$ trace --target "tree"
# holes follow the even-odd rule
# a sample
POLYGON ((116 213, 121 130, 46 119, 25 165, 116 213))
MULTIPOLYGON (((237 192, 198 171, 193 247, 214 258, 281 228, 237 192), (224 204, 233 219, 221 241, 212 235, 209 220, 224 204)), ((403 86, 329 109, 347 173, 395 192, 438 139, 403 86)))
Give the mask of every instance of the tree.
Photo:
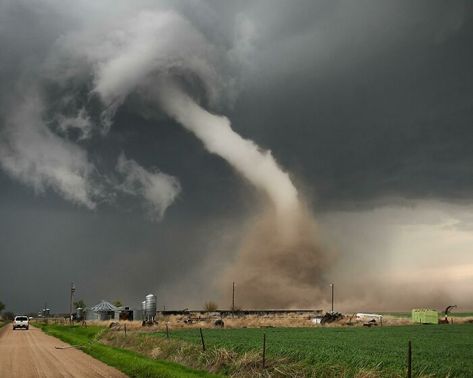
POLYGON ((116 307, 123 307, 123 305, 121 301, 119 300, 114 300, 112 304, 116 307))
POLYGON ((84 309, 86 306, 85 302, 81 299, 80 300, 73 302, 74 307, 75 309, 80 308, 84 309))
POLYGON ((0 314, 5 308, 5 304, 0 301, 0 314))

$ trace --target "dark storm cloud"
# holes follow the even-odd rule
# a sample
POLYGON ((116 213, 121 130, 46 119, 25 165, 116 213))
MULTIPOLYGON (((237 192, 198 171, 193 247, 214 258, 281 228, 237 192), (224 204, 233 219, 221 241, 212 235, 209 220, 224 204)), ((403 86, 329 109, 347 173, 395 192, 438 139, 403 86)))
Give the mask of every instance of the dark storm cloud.
POLYGON ((266 41, 257 46, 263 51, 257 56, 265 64, 258 64, 235 110, 236 126, 253 135, 259 132, 257 139, 272 148, 300 179, 316 189, 321 206, 349 206, 354 201, 369 202, 373 197, 399 195, 411 197, 430 196, 448 198, 459 196, 471 197, 472 181, 470 173, 473 110, 472 103, 473 74, 469 68, 473 62, 473 55, 469 45, 473 30, 470 3, 431 3, 427 6, 405 2, 381 3, 352 3, 332 5, 321 21, 294 31, 284 38, 266 41))
MULTIPOLYGON (((388 197, 471 198, 473 186, 472 174, 473 68, 473 7, 470 2, 306 1, 289 2, 245 1, 226 3, 218 1, 188 2, 162 2, 162 8, 175 10, 189 20, 215 50, 218 57, 213 61, 224 85, 213 103, 206 95, 201 101, 228 115, 236 130, 269 150, 315 200, 317 208, 326 210, 370 206, 388 197)), ((77 280, 85 297, 97 300, 114 295, 130 301, 147 291, 200 279, 197 266, 233 255, 213 256, 208 236, 227 228, 229 217, 236 223, 251 211, 253 189, 240 181, 226 163, 207 153, 193 137, 165 117, 150 119, 141 100, 132 94, 116 112, 109 134, 102 136, 96 127, 87 141, 79 138, 84 129, 67 127, 66 134, 52 122, 42 126, 49 139, 62 144, 61 168, 82 173, 68 186, 47 168, 51 160, 46 159, 32 172, 41 174, 41 185, 31 180, 30 172, 23 176, 16 175, 20 168, 2 171, 0 179, 1 268, 0 288, 21 277, 22 283, 9 293, 0 290, 0 299, 20 310, 30 310, 18 296, 27 299, 35 309, 45 300, 43 292, 54 293, 49 301, 62 310, 66 307, 64 288, 71 279, 77 280), (178 179, 183 192, 147 203, 144 186, 134 189, 143 199, 116 189, 127 181, 117 169, 117 160, 122 153, 150 174, 166 173, 178 179), (161 224, 151 223, 145 214, 155 203, 165 215, 161 224), (70 206, 63 198, 80 204, 70 206)), ((117 10, 111 5, 109 16, 91 2, 65 5, 61 2, 3 1, 0 5, 0 109, 2 133, 6 130, 7 116, 29 87, 39 87, 49 111, 61 100, 63 91, 42 84, 51 81, 46 69, 51 53, 66 34, 80 28, 86 17, 110 20, 117 10)), ((200 282, 194 292, 174 305, 196 297, 195 306, 208 299, 205 290, 207 282, 200 282)), ((79 105, 87 98, 87 89, 68 82, 79 105)), ((127 7, 153 7, 152 2, 119 3, 117 12, 126 12, 127 7)), ((24 150, 35 151, 35 144, 27 145, 24 150)), ((32 156, 43 159, 44 153, 32 156)), ((171 293, 165 300, 173 301, 171 293)))

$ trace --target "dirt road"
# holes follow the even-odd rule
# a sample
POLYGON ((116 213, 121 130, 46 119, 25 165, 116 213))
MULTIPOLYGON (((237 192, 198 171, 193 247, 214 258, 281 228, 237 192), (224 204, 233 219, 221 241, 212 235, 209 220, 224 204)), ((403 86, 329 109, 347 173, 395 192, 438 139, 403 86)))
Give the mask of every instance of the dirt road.
POLYGON ((65 343, 51 336, 46 335, 40 330, 30 326, 29 331, 17 330, 13 331, 11 325, 7 326, 0 330, 0 377, 14 378, 19 377, 23 378, 44 377, 52 378, 63 377, 97 378, 101 377, 118 378, 126 377, 126 375, 111 367, 74 348, 56 349, 56 347, 69 347, 65 343))

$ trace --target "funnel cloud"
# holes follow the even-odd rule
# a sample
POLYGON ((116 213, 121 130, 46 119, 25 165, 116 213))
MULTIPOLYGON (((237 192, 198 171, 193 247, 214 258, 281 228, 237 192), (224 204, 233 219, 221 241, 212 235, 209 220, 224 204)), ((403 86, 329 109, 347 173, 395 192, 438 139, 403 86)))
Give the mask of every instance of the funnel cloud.
POLYGON ((209 152, 219 155, 228 162, 245 178, 269 197, 276 210, 278 218, 284 219, 299 211, 298 194, 296 189, 290 179, 288 174, 281 169, 273 157, 270 151, 264 151, 250 140, 244 139, 232 130, 229 120, 225 117, 212 114, 201 107, 180 89, 176 86, 165 85, 165 89, 160 96, 160 103, 166 112, 202 141, 209 152))

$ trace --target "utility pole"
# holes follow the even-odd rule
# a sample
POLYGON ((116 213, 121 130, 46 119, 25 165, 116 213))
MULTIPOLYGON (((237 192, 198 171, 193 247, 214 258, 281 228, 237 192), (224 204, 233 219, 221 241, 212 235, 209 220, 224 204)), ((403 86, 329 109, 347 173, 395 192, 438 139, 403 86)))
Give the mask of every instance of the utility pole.
POLYGON ((235 282, 233 282, 232 285, 232 311, 234 314, 235 308, 235 282))
POLYGON ((75 290, 76 290, 73 282, 71 282, 70 293, 70 306, 69 321, 71 325, 72 323, 72 311, 73 301, 73 297, 75 290))
POLYGON ((331 290, 331 313, 334 313, 334 283, 332 283, 330 284, 331 290))

